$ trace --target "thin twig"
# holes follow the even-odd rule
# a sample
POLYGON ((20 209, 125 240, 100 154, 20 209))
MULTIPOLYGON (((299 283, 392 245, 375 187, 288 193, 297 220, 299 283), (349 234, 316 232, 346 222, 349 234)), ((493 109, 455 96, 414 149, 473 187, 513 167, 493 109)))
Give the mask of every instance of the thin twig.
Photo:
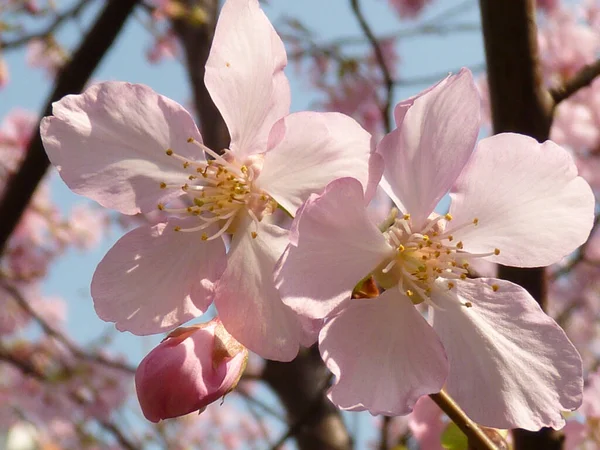
POLYGON ((596 77, 600 76, 600 59, 591 64, 586 65, 581 69, 572 77, 561 84, 549 90, 556 106, 561 102, 567 99, 581 89, 591 84, 596 77))
POLYGON ((58 330, 52 326, 32 308, 28 301, 24 298, 16 288, 5 281, 0 279, 0 287, 9 293, 21 308, 36 321, 47 335, 56 339, 68 348, 74 356, 78 357, 83 360, 97 363, 123 371, 129 374, 135 374, 135 368, 123 362, 107 358, 99 354, 90 354, 85 352, 58 330))
POLYGON ((360 8, 359 0, 351 0, 352 9, 359 23, 361 28, 369 41, 372 47, 379 66, 383 76, 386 89, 386 97, 381 107, 385 131, 388 133, 391 131, 391 124, 390 120, 393 97, 394 82, 389 69, 387 66, 380 44, 367 22, 360 8))
POLYGON ((11 41, 3 42, 0 41, 0 49, 11 49, 19 47, 27 43, 32 39, 39 38, 44 38, 56 32, 63 22, 68 19, 77 17, 90 2, 90 0, 80 0, 80 1, 63 13, 56 16, 52 22, 42 31, 22 36, 11 41))
POLYGON ((468 438, 469 446, 477 450, 497 450, 496 446, 477 424, 471 420, 446 392, 443 390, 436 394, 431 394, 430 397, 444 412, 459 428, 468 438))

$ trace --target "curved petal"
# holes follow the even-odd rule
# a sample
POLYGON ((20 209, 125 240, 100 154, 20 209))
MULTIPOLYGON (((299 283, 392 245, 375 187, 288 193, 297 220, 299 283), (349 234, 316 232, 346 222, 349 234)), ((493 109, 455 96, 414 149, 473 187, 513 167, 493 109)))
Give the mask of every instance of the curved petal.
POLYGON ((434 331, 409 300, 396 289, 392 289, 375 298, 353 300, 336 316, 327 323, 320 333, 319 346, 322 357, 327 366, 336 377, 336 382, 328 394, 333 403, 342 409, 355 411, 368 410, 371 414, 402 415, 410 413, 420 396, 441 391, 448 372, 448 364, 443 347, 434 331))
POLYGON ((379 229, 369 220, 368 213, 364 205, 362 187, 358 181, 352 178, 342 178, 329 184, 322 196, 314 195, 308 200, 295 220, 290 236, 293 244, 289 246, 279 262, 275 272, 275 281, 283 301, 299 314, 311 318, 324 318, 342 303, 350 299, 352 291, 358 282, 365 277, 388 257, 394 254, 394 249, 389 245, 379 229))
POLYGON ((543 312, 535 300, 520 286, 503 280, 480 279, 456 283, 456 292, 447 290, 435 300, 441 307, 434 311, 433 325, 443 343, 450 362, 450 372, 446 386, 448 392, 473 420, 485 426, 505 429, 517 427, 532 430, 547 426, 560 429, 565 423, 560 410, 574 410, 581 404, 583 387, 581 358, 561 328, 543 312), (463 306, 470 301, 471 307, 463 306), (497 291, 492 288, 495 283, 497 291))
POLYGON ((156 210, 158 203, 164 203, 182 194, 180 186, 186 183, 187 175, 183 169, 181 161, 166 155, 167 148, 193 160, 204 160, 204 154, 186 140, 191 137, 202 143, 201 137, 191 116, 180 104, 158 94, 146 86, 120 82, 107 82, 91 86, 82 95, 70 95, 53 104, 53 115, 42 119, 41 132, 43 143, 50 160, 57 168, 63 180, 74 192, 92 198, 103 206, 114 209, 127 215, 156 210), (161 182, 176 185, 175 189, 161 189, 161 182))
POLYGON ((480 112, 480 99, 470 71, 464 68, 456 75, 448 78, 417 96, 396 106, 395 113, 397 128, 383 138, 377 148, 377 152, 384 157, 385 169, 381 185, 403 212, 411 214, 413 223, 418 227, 429 215, 443 196, 447 193, 472 153, 479 130, 480 112))
POLYGON ((277 145, 265 154, 264 164, 258 179, 259 186, 270 194, 274 199, 293 215, 311 193, 320 193, 330 181, 343 177, 353 177, 361 182, 365 191, 374 191, 381 175, 377 173, 377 167, 371 167, 371 136, 354 119, 339 113, 298 112, 281 119, 285 126, 285 133, 277 145))
POLYGON ((283 70, 287 63, 287 58, 283 44, 273 27, 260 8, 257 0, 227 0, 224 5, 219 17, 211 50, 206 66, 205 83, 212 98, 227 124, 231 137, 231 149, 241 160, 254 153, 266 151, 269 133, 274 123, 289 112, 290 98, 289 84, 283 70))
POLYGON ((226 269, 217 285, 214 301, 223 325, 240 343, 264 358, 283 361, 290 361, 297 355, 300 343, 305 341, 306 337, 300 322, 294 312, 282 302, 279 294, 275 288, 272 276, 276 261, 281 255, 288 241, 286 231, 274 225, 259 223, 257 229, 250 218, 246 216, 233 237, 226 269), (257 233, 256 238, 252 238, 252 230, 257 233))
POLYGON ((450 212, 454 218, 450 225, 470 224, 476 217, 479 223, 452 232, 455 239, 463 242, 465 252, 493 252, 495 247, 500 249, 500 254, 489 259, 498 263, 521 267, 545 266, 556 262, 574 250, 586 240, 592 227, 594 215, 594 196, 587 182, 577 175, 577 169, 569 154, 551 141, 540 144, 532 138, 512 133, 505 133, 481 140, 476 151, 451 191, 452 201, 450 212))
POLYGON ((203 313, 211 303, 214 289, 213 285, 225 268, 225 247, 222 240, 202 241, 199 233, 174 231, 175 226, 186 228, 198 224, 194 219, 173 219, 169 223, 137 228, 124 235, 109 251, 98 265, 91 284, 91 292, 97 314, 102 319, 116 324, 117 329, 143 335, 165 332, 203 313))

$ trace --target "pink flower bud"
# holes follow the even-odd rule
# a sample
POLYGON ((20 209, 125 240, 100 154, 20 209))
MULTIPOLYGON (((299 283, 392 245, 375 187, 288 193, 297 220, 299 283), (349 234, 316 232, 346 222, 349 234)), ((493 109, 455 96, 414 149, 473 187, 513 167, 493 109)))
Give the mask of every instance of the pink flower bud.
POLYGON ((248 351, 227 332, 217 317, 210 322, 195 326, 179 328, 175 330, 142 360, 136 372, 135 381, 137 394, 144 416, 149 420, 156 423, 163 419, 181 416, 197 410, 201 412, 211 403, 222 397, 235 388, 246 366, 248 351))

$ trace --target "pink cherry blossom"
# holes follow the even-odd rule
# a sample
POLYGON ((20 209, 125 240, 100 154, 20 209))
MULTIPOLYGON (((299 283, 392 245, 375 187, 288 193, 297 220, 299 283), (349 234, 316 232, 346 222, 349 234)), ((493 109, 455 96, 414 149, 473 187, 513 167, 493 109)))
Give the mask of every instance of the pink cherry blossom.
POLYGON ((203 325, 176 330, 144 358, 137 369, 135 379, 138 398, 145 417, 152 422, 183 415, 198 410, 202 411, 211 403, 217 400, 235 388, 245 368, 248 355, 248 351, 227 332, 218 318, 203 325))
POLYGON ((9 81, 9 73, 8 66, 4 58, 3 58, 1 52, 0 55, 0 89, 4 87, 9 81))
POLYGON ((416 18, 419 14, 428 3, 431 3, 432 0, 388 0, 391 6, 396 9, 401 18, 416 18))
POLYGON ((287 232, 268 220, 278 206, 293 215, 310 193, 320 191, 332 180, 345 175, 358 178, 371 197, 378 180, 377 165, 371 166, 370 135, 352 119, 337 113, 289 112, 290 96, 288 81, 283 72, 287 59, 283 44, 255 0, 228 0, 221 11, 206 68, 205 83, 231 134, 231 145, 220 155, 205 146, 190 114, 180 105, 145 86, 114 82, 96 84, 81 95, 71 95, 54 104, 53 115, 44 119, 40 128, 47 153, 68 186, 75 192, 90 197, 102 205, 130 215, 160 210, 171 216, 166 223, 142 226, 124 235, 99 264, 90 287, 97 314, 104 320, 115 322, 118 329, 142 335, 167 331, 204 312, 213 300, 224 325, 243 345, 269 359, 292 360, 301 344, 310 345, 317 338, 281 300, 271 277, 276 262, 287 244, 287 232), (227 257, 222 236, 233 234, 227 257), (172 204, 177 198, 185 200, 183 207, 172 204))
POLYGON ((313 194, 294 221, 289 244, 274 274, 283 301, 304 317, 328 319, 319 336, 320 354, 337 379, 328 396, 338 407, 349 410, 367 410, 373 414, 401 415, 409 413, 422 395, 438 392, 443 386, 473 420, 488 427, 537 429, 543 426, 560 427, 565 423, 560 411, 576 409, 582 401, 582 359, 559 326, 543 312, 535 300, 519 285, 491 278, 468 279, 469 264, 477 259, 521 267, 538 267, 558 261, 586 241, 593 222, 594 198, 589 185, 578 175, 570 155, 551 141, 541 144, 526 136, 508 133, 481 140, 473 153, 478 133, 480 101, 469 70, 465 70, 395 107, 397 128, 383 138, 376 148, 386 163, 382 185, 398 209, 397 217, 383 233, 369 220, 361 185, 349 177, 332 182, 321 195, 313 194), (371 274, 385 291, 377 298, 350 300, 356 284, 371 274), (449 189, 452 200, 449 214, 439 215, 433 210, 449 189), (428 322, 413 305, 429 306, 428 322))

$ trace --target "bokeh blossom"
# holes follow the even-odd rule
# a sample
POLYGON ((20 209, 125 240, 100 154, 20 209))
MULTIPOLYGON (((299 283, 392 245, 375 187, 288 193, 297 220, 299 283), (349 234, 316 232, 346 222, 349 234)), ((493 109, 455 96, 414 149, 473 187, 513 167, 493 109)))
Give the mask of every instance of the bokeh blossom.
POLYGON ((92 282, 91 291, 97 313, 102 319, 116 323, 117 328, 141 335, 165 332, 203 313, 213 300, 225 327, 243 344, 267 359, 292 360, 301 344, 310 345, 317 337, 309 325, 306 331, 296 315, 281 300, 271 277, 276 262, 287 244, 287 231, 269 222, 271 214, 280 207, 293 216, 304 200, 338 177, 351 176, 359 179, 365 189, 374 192, 378 176, 369 177, 371 153, 370 135, 349 117, 337 113, 289 112, 290 96, 289 85, 283 71, 287 61, 284 45, 255 0, 228 0, 221 11, 206 68, 205 84, 229 128, 232 143, 220 154, 205 146, 190 114, 182 106, 144 86, 117 82, 100 83, 89 88, 84 94, 68 96, 53 105, 53 116, 44 119, 41 128, 45 148, 64 181, 73 191, 88 196, 104 206, 129 215, 160 210, 170 215, 168 222, 139 227, 123 236, 100 262, 92 282), (232 235, 228 256, 222 239, 224 235, 232 235), (172 203, 183 199, 183 206, 172 203))
POLYGON ((373 414, 401 415, 409 413, 420 396, 446 389, 472 419, 488 427, 538 429, 543 426, 563 427, 562 410, 573 410, 581 404, 582 386, 581 358, 561 328, 545 314, 526 290, 516 284, 492 278, 469 279, 469 265, 478 259, 520 267, 538 267, 556 262, 586 241, 593 222, 594 198, 589 185, 580 177, 569 154, 551 141, 541 144, 526 136, 507 133, 481 140, 473 152, 479 129, 480 101, 469 70, 465 70, 395 107, 396 129, 384 137, 376 148, 386 164, 382 184, 399 211, 379 228, 369 220, 360 183, 350 178, 333 181, 322 195, 312 195, 292 224, 291 242, 276 270, 276 283, 284 302, 300 314, 311 319, 328 319, 318 338, 323 359, 337 379, 328 396, 343 410, 367 410, 373 414), (351 300, 352 290, 371 274, 385 291, 376 298, 351 300), (449 213, 440 215, 433 210, 449 189, 452 200, 449 213), (428 308, 427 319, 414 305, 428 308))

